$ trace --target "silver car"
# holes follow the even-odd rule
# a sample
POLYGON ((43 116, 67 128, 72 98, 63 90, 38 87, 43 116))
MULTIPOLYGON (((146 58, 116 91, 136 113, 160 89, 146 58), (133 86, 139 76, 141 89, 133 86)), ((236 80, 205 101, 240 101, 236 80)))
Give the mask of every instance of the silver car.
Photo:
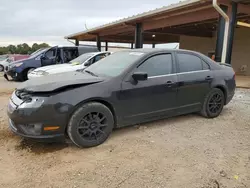
POLYGON ((76 71, 77 70, 84 69, 89 66, 101 59, 111 54, 111 52, 89 52, 91 53, 86 53, 72 60, 68 63, 64 64, 59 64, 42 67, 38 68, 34 70, 28 74, 28 79, 31 79, 48 75, 66 72, 76 71))

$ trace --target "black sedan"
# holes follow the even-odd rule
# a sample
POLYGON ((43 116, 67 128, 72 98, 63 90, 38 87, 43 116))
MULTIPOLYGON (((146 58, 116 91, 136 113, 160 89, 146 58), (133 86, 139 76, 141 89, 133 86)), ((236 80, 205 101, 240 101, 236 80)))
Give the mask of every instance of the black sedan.
POLYGON ((89 67, 82 72, 72 72, 54 75, 27 81, 20 85, 12 95, 9 101, 8 112, 10 128, 15 133, 23 137, 49 141, 59 140, 69 137, 77 146, 84 147, 89 147, 98 145, 104 142, 108 137, 114 128, 146 122, 178 115, 196 112, 207 118, 216 118, 221 112, 224 105, 228 104, 233 97, 235 89, 235 74, 233 70, 230 66, 216 63, 204 55, 196 52, 179 50, 139 49, 126 51, 117 52, 89 67))

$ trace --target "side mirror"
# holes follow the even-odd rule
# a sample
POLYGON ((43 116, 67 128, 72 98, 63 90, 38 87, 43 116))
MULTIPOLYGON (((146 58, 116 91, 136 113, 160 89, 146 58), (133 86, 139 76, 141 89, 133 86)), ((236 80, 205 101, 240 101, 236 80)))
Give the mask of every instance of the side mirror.
POLYGON ((135 72, 134 74, 133 72, 132 78, 137 81, 143 81, 148 79, 148 74, 145 72, 135 72))

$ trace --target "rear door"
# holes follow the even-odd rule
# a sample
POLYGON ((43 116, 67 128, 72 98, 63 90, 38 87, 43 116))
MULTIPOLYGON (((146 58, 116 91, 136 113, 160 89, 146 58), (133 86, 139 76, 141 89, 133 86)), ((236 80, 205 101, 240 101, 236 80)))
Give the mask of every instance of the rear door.
POLYGON ((171 109, 176 108, 176 100, 177 90, 176 86, 177 76, 174 72, 173 67, 173 58, 171 52, 166 54, 158 54, 150 57, 141 64, 131 72, 131 76, 135 72, 144 72, 148 74, 148 79, 144 81, 139 81, 136 84, 130 81, 123 80, 122 85, 122 89, 120 97, 121 106, 124 116, 124 121, 128 123, 128 124, 145 121, 161 117, 162 116, 171 115, 171 109))
POLYGON ((202 59, 197 55, 190 52, 176 52, 177 65, 178 85, 178 92, 177 97, 178 105, 180 108, 179 113, 183 113, 195 111, 200 109, 206 95, 210 91, 211 85, 213 78, 213 74, 208 64, 202 59))

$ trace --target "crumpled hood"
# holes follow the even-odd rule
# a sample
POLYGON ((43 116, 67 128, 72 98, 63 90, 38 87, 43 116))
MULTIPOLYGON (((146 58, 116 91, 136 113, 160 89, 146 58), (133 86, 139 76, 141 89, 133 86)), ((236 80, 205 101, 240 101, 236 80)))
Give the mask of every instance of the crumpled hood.
POLYGON ((90 84, 96 83, 104 81, 104 78, 98 77, 93 76, 87 73, 79 72, 66 72, 68 73, 56 74, 48 75, 43 77, 35 78, 31 80, 29 80, 21 84, 17 87, 17 90, 24 90, 30 92, 50 92, 71 86, 90 84))

